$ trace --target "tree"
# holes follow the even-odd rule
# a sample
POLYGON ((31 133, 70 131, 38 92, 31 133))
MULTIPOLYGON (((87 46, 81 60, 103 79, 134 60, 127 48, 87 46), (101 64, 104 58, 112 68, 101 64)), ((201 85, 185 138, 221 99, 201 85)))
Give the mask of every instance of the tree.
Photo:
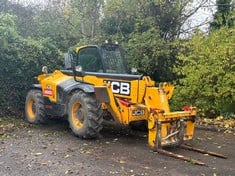
POLYGON ((104 0, 71 0, 71 7, 72 13, 78 14, 77 15, 78 20, 79 18, 80 23, 80 27, 78 28, 83 38, 93 38, 98 34, 99 34, 100 23, 101 13, 101 8, 102 8, 104 4, 104 0))
POLYGON ((37 34, 35 35, 37 38, 44 37, 50 37, 55 45, 56 45, 63 51, 67 51, 68 48, 78 43, 82 40, 92 39, 96 37, 96 36, 100 34, 100 27, 101 9, 103 5, 103 0, 72 0, 65 3, 61 0, 57 0, 55 1, 49 2, 47 6, 37 12, 34 18, 37 24, 37 34))
POLYGON ((18 3, 14 3, 8 0, 4 0, 0 2, 0 11, 6 13, 10 13, 17 16, 16 27, 20 35, 24 37, 29 37, 39 40, 42 38, 50 38, 53 43, 65 52, 69 47, 74 45, 82 39, 93 38, 99 34, 100 34, 100 29, 101 9, 103 5, 103 0, 91 0, 87 1, 81 0, 73 0, 69 1, 57 0, 46 1, 42 4, 30 3, 26 5, 19 2, 18 3))
POLYGON ((213 23, 212 21, 210 24, 210 26, 211 30, 218 29, 225 26, 230 27, 234 26, 235 16, 235 8, 233 0, 216 0, 217 11, 216 12, 214 15, 213 23))
POLYGON ((158 0, 159 1, 153 0, 107 0, 104 9, 104 17, 102 21, 102 30, 104 34, 109 34, 111 38, 122 42, 125 47, 128 48, 129 62, 141 72, 151 76, 158 81, 171 81, 175 79, 175 74, 171 71, 175 63, 175 56, 177 55, 178 49, 174 42, 180 35, 182 31, 182 27, 186 20, 198 10, 207 0, 201 0, 197 6, 193 8, 187 8, 192 4, 191 0, 164 1, 158 0))
POLYGON ((234 48, 235 38, 235 28, 225 28, 213 31, 209 36, 204 35, 199 32, 190 40, 183 44, 182 53, 178 58, 178 65, 175 70, 181 78, 177 87, 175 97, 175 105, 195 105, 203 112, 211 113, 209 115, 214 115, 225 112, 234 112, 235 100, 235 79, 234 75, 235 67, 235 52, 234 48))

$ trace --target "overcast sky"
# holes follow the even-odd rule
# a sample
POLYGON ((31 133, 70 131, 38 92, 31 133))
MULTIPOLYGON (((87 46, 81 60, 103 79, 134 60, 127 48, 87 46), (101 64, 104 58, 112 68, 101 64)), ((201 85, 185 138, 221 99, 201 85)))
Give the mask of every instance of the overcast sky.
MULTIPOLYGON (((198 28, 205 32, 209 31, 208 30, 209 24, 213 19, 213 15, 216 11, 216 0, 207 0, 209 1, 205 4, 204 4, 202 8, 199 8, 197 12, 187 20, 183 27, 183 30, 191 29, 190 33, 191 31, 192 33, 194 29, 198 29, 198 28)), ((195 7, 199 4, 198 1, 203 1, 201 0, 194 0, 193 6, 195 7)), ((188 34, 184 34, 187 35, 184 37, 187 37, 188 34)))

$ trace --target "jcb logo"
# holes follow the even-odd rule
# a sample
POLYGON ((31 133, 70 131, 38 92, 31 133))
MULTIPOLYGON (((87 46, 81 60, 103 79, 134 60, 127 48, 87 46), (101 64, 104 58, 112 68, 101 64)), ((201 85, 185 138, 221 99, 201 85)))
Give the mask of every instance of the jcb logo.
POLYGON ((141 116, 145 115, 145 110, 143 109, 136 109, 138 110, 133 110, 132 112, 132 116, 141 116))
POLYGON ((122 82, 116 81, 106 80, 105 82, 110 84, 112 89, 112 91, 114 94, 129 95, 130 95, 130 82, 122 82))

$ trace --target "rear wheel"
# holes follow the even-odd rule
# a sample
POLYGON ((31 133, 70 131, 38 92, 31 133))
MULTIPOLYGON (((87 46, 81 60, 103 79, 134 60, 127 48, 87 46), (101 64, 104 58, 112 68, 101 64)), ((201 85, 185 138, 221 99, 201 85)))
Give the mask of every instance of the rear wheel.
POLYGON ((26 97, 25 108, 25 112, 26 120, 31 123, 42 123, 46 121, 46 117, 44 105, 44 100, 42 94, 43 93, 39 90, 30 90, 27 95, 26 97))
POLYGON ((98 136, 99 132, 102 128, 102 114, 99 106, 98 105, 94 96, 90 94, 87 94, 82 91, 78 91, 73 93, 69 101, 68 106, 68 120, 70 124, 70 127, 75 134, 76 135, 82 138, 94 138, 98 136))

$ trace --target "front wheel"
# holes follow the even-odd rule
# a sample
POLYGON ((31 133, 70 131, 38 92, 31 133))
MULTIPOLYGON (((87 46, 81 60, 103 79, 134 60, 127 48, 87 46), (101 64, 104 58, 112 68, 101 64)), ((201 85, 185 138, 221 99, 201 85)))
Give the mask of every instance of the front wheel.
POLYGON ((68 119, 70 126, 70 127, 75 134, 79 137, 84 138, 94 138, 98 136, 99 132, 102 128, 102 120, 103 120, 101 111, 99 106, 94 96, 90 94, 87 94, 82 91, 77 91, 72 94, 72 95, 69 101, 68 106, 68 119))
POLYGON ((26 97, 25 106, 25 113, 26 119, 28 122, 37 124, 38 123, 42 123, 46 121, 46 117, 44 105, 44 99, 42 95, 42 91, 40 90, 30 90, 27 95, 26 97))

